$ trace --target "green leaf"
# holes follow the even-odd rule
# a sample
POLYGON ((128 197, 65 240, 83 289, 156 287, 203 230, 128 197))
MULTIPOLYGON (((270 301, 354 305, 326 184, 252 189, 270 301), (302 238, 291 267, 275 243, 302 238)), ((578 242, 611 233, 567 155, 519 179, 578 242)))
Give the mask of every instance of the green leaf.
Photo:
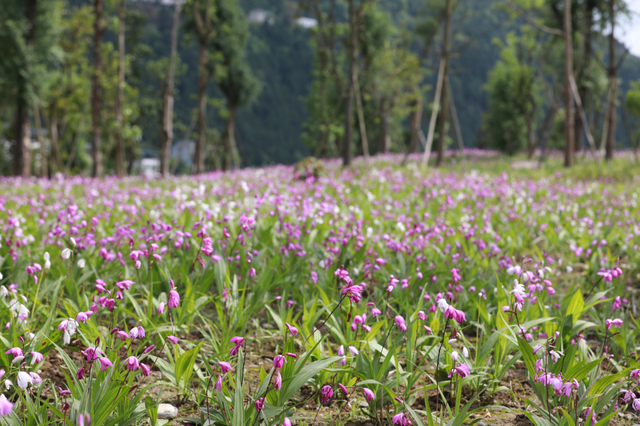
POLYGON ((316 361, 309 364, 302 368, 299 373, 291 377, 291 380, 286 389, 283 389, 284 401, 288 401, 305 383, 323 369, 335 362, 337 362, 343 357, 335 356, 316 361))
POLYGON ((581 291, 576 291, 573 296, 570 302, 566 312, 566 317, 572 316, 573 325, 575 324, 582 314, 585 307, 585 303, 581 291))
POLYGON ((632 368, 628 368, 624 370, 612 375, 602 377, 594 383, 590 390, 589 389, 588 395, 591 396, 598 394, 604 391, 606 387, 627 376, 631 369, 632 368))
POLYGON ((244 358, 243 351, 241 348, 238 353, 238 360, 236 368, 237 372, 236 377, 236 385, 234 401, 233 426, 245 426, 244 423, 244 395, 243 382, 244 362, 244 358))
POLYGON ((175 368, 175 373, 176 383, 179 387, 180 383, 180 380, 184 378, 184 387, 187 388, 192 374, 194 365, 199 351, 202 343, 202 341, 199 345, 183 353, 176 361, 175 368))

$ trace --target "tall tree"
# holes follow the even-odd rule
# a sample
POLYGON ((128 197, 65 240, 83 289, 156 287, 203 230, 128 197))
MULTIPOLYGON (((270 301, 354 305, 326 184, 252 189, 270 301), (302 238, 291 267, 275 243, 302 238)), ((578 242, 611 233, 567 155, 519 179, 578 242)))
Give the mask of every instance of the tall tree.
POLYGON ((215 32, 215 0, 192 0, 189 9, 190 11, 191 25, 194 30, 197 37, 199 46, 198 55, 198 140, 196 144, 194 163, 195 162, 195 172, 199 174, 205 172, 205 151, 204 153, 207 126, 206 122, 207 86, 210 74, 208 67, 208 53, 209 43, 215 32))
POLYGON ((351 163, 352 155, 353 125, 354 102, 357 66, 359 43, 360 28, 365 9, 373 0, 348 0, 348 9, 349 41, 347 42, 348 68, 345 115, 344 128, 344 136, 342 150, 343 165, 348 167, 351 163))
POLYGON ((173 124, 174 88, 175 70, 177 53, 178 30, 182 3, 179 1, 175 1, 171 37, 171 50, 167 78, 163 88, 163 100, 162 123, 160 158, 160 172, 163 177, 169 176, 169 161, 173 137, 173 124))
POLYGON ((116 103, 117 136, 116 155, 116 173, 119 177, 123 177, 125 173, 124 166, 124 150, 123 127, 123 113, 125 74, 125 14, 126 0, 120 0, 118 6, 118 85, 116 103))
POLYGON ((0 18, 0 44, 2 51, 0 58, 0 99, 13 104, 14 122, 13 143, 13 174, 27 177, 31 176, 31 144, 30 115, 38 101, 42 88, 52 71, 52 65, 59 62, 60 56, 55 48, 58 40, 60 24, 61 3, 57 1, 21 0, 7 0, 2 3, 2 18, 0 18))
POLYGON ((442 60, 444 63, 444 68, 442 92, 442 107, 439 122, 437 149, 437 154, 436 165, 441 165, 444 157, 444 149, 446 134, 446 126, 449 118, 448 97, 447 91, 448 87, 448 73, 450 57, 451 35, 451 26, 453 6, 453 0, 446 0, 446 8, 444 20, 442 54, 442 60))
POLYGON ((615 44, 616 42, 614 33, 615 27, 615 0, 608 0, 608 9, 610 21, 609 48, 609 66, 608 70, 609 86, 606 126, 607 130, 606 140, 605 157, 606 161, 612 160, 615 141, 616 107, 615 103, 617 87, 617 75, 616 52, 615 44))
POLYGON ((573 43, 571 6, 571 0, 564 0, 564 30, 565 50, 564 54, 565 66, 565 79, 564 83, 565 107, 565 167, 570 167, 573 165, 574 153, 574 112, 573 97, 570 80, 573 75, 573 43))
POLYGON ((97 177, 101 177, 103 173, 101 138, 101 113, 102 91, 101 81, 102 67, 102 58, 101 54, 102 46, 102 40, 104 32, 104 27, 102 15, 103 9, 103 0, 94 0, 94 31, 93 62, 94 68, 92 84, 92 157, 93 162, 92 169, 92 176, 97 177))
POLYGON ((235 140, 235 122, 237 109, 250 103, 257 95, 260 89, 260 84, 251 71, 245 59, 246 44, 249 33, 245 15, 236 0, 217 0, 216 9, 217 21, 219 29, 212 38, 211 43, 217 54, 217 58, 214 68, 214 80, 227 99, 226 122, 223 137, 225 154, 222 164, 223 171, 230 170, 237 150, 235 140))

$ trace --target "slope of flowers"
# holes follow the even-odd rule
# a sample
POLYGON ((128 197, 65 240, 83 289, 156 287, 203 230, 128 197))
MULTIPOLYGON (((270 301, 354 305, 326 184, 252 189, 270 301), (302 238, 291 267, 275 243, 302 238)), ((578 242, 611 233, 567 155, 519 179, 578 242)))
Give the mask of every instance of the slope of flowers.
POLYGON ((360 418, 378 424, 457 425, 486 409, 487 399, 509 389, 517 403, 509 409, 540 425, 606 424, 624 409, 640 409, 639 368, 636 351, 635 286, 638 275, 638 238, 640 231, 637 182, 624 185, 602 181, 573 181, 558 174, 539 179, 516 179, 505 173, 423 173, 378 159, 345 171, 330 163, 320 176, 301 176, 289 166, 157 181, 73 178, 29 181, 5 179, 0 197, 1 260, 0 321, 5 326, 0 339, 4 394, 0 398, 0 416, 9 424, 81 424, 104 425, 159 424, 157 406, 167 398, 190 411, 178 421, 209 425, 339 424, 360 418), (273 345, 270 364, 250 378, 247 360, 256 358, 252 350, 273 345), (302 394, 318 403, 315 412, 302 411, 302 394), (524 383, 504 380, 512 371, 523 371, 524 383))

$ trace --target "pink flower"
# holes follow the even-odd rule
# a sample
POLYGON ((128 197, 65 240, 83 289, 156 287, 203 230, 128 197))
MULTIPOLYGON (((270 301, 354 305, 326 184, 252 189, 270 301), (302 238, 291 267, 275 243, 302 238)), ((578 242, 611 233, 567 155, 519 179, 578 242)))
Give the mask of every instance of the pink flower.
POLYGON ((284 363, 288 363, 286 359, 283 355, 276 355, 274 358, 273 362, 274 368, 278 369, 278 370, 283 368, 284 364, 284 363))
POLYGON ((423 322, 426 318, 426 313, 425 315, 424 311, 420 310, 417 315, 418 319, 423 320, 423 322))
POLYGON ((470 371, 468 365, 464 364, 460 364, 452 369, 447 377, 451 378, 454 374, 456 374, 460 377, 466 377, 470 375, 470 371))
POLYGON ((254 404, 257 413, 260 413, 264 407, 264 397, 257 399, 254 404))
POLYGON ((214 388, 214 389, 218 391, 222 390, 222 377, 219 375, 215 383, 214 388))
POLYGON ((158 307, 158 314, 163 314, 165 310, 165 303, 161 301, 158 307))
POLYGON ((171 335, 167 337, 167 341, 168 340, 174 344, 177 344, 179 339, 176 337, 172 335, 171 335))
POLYGON ((76 376, 77 380, 81 380, 83 379, 85 370, 84 367, 82 367, 76 372, 76 376))
POLYGON ((32 358, 31 365, 43 361, 43 356, 41 353, 37 352, 30 352, 32 356, 32 358))
POLYGON ((401 426, 405 426, 412 425, 411 421, 407 418, 405 417, 404 413, 400 413, 392 417, 392 424, 401 426))
POLYGON ((113 366, 112 362, 106 357, 99 357, 98 360, 100 363, 100 367, 102 371, 107 371, 108 368, 113 366))
POLYGON ((23 353, 22 349, 18 347, 14 347, 5 352, 5 354, 12 354, 14 357, 15 358, 24 356, 23 353))
POLYGON ((167 305, 170 309, 174 308, 178 308, 180 300, 180 297, 177 291, 173 290, 172 289, 169 293, 169 299, 167 305))
POLYGON ((222 371, 222 373, 226 373, 233 370, 233 369, 230 363, 222 361, 218 362, 218 363, 222 371))
POLYGON ((612 327, 614 326, 619 327, 623 324, 623 320, 618 318, 614 319, 607 319, 605 322, 608 331, 612 327))
POLYGON ((279 370, 278 369, 276 379, 274 385, 277 388, 275 389, 281 390, 282 388, 282 377, 279 370))
POLYGON ((326 385, 322 388, 321 395, 321 399, 323 404, 327 404, 327 403, 333 396, 333 390, 331 386, 327 385, 326 385))
POLYGON ((150 376, 150 371, 151 373, 150 367, 143 363, 140 363, 140 367, 142 370, 144 376, 150 376))
POLYGON ((407 330, 407 327, 405 321, 403 317, 399 315, 398 314, 395 318, 395 324, 404 332, 408 331, 407 330))
POLYGON ((292 336, 296 336, 298 333, 298 332, 297 328, 294 327, 287 323, 285 323, 285 325, 288 329, 292 336))
POLYGON ((5 416, 9 415, 12 411, 14 406, 14 404, 7 400, 7 399, 3 394, 1 395, 0 396, 0 416, 5 416))
POLYGON ((348 396, 348 392, 346 387, 343 384, 339 383, 338 382, 338 386, 344 394, 346 396, 348 396))
POLYGON ((460 324, 464 321, 466 320, 465 313, 462 311, 455 309, 453 306, 449 305, 448 306, 444 312, 444 315, 446 319, 453 319, 460 324))
POLYGON ((138 359, 134 356, 130 356, 130 357, 126 359, 123 363, 123 365, 125 365, 128 370, 132 371, 136 371, 139 367, 140 364, 138 359))
POLYGON ((367 388, 362 388, 365 398, 368 402, 372 402, 370 401, 375 400, 375 395, 373 391, 367 388))
POLYGON ((290 420, 291 419, 289 419, 285 417, 283 424, 283 426, 292 426, 292 424, 290 420))

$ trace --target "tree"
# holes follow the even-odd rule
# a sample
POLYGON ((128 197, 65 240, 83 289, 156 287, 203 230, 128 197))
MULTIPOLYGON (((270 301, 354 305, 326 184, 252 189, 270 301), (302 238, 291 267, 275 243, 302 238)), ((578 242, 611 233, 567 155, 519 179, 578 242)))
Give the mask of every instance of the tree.
POLYGON ((101 113, 102 91, 101 83, 102 71, 102 59, 101 55, 102 45, 102 40, 104 32, 104 26, 102 17, 103 7, 103 0, 94 0, 94 33, 93 56, 93 62, 94 70, 92 84, 92 92, 91 96, 92 102, 92 158, 93 162, 92 169, 92 177, 101 177, 103 173, 101 138, 101 113))
POLYGON ((194 163, 195 161, 195 173, 204 173, 205 159, 204 155, 206 132, 206 122, 207 86, 210 74, 208 63, 208 55, 209 43, 215 32, 216 0, 192 0, 186 9, 189 11, 189 20, 188 25, 197 36, 199 48, 198 53, 198 140, 196 144, 194 163))
MULTIPOLYGON (((624 105, 624 110, 629 115, 635 119, 636 123, 640 121, 640 80, 632 82, 625 98, 624 105)), ((636 125, 635 133, 634 131, 633 133, 630 125, 627 121, 626 125, 630 144, 636 153, 640 145, 640 126, 636 125)))
POLYGON ((59 26, 61 10, 61 3, 57 1, 19 0, 8 0, 3 3, 3 16, 0 22, 0 44, 3 48, 3 52, 0 56, 0 72, 3 76, 0 92, 5 100, 11 99, 15 106, 14 115, 13 174, 27 177, 31 176, 31 147, 30 114, 38 99, 42 86, 52 69, 52 65, 60 60, 56 46, 59 34, 59 26))
POLYGON ((176 1, 174 7, 171 37, 171 50, 167 76, 163 89, 162 129, 161 135, 160 158, 160 172, 164 178, 169 175, 169 160, 173 138, 173 117, 174 95, 174 85, 177 51, 178 29, 182 2, 176 1))
POLYGON ((120 0, 118 6, 118 89, 116 103, 117 136, 116 157, 116 173, 118 177, 123 177, 125 173, 124 166, 124 151, 123 128, 123 113, 125 74, 125 14, 126 0, 120 0))
POLYGON ((348 0, 348 9, 349 39, 347 43, 348 67, 348 75, 346 81, 347 86, 346 95, 346 102, 344 128, 344 136, 342 150, 343 165, 348 167, 351 163, 352 153, 353 125, 353 116, 356 76, 356 70, 359 51, 359 33, 362 20, 365 10, 374 0, 348 0))
POLYGON ((233 159, 237 150, 235 140, 235 121, 237 109, 247 105, 255 99, 260 89, 260 83, 252 73, 245 59, 245 52, 248 33, 247 23, 244 13, 235 0, 217 0, 216 7, 216 20, 219 28, 210 40, 216 54, 213 76, 214 80, 226 98, 227 102, 225 131, 223 136, 225 151, 222 167, 225 171, 231 169, 233 159))
POLYGON ((513 155, 523 148, 527 149, 529 156, 533 154, 536 144, 534 138, 536 125, 535 120, 538 109, 541 103, 542 83, 538 81, 536 65, 540 56, 539 40, 532 31, 527 28, 523 28, 521 37, 512 32, 507 35, 505 43, 495 42, 502 47, 500 59, 488 76, 487 87, 489 94, 489 108, 484 117, 484 125, 490 146, 506 152, 509 155, 513 155))

